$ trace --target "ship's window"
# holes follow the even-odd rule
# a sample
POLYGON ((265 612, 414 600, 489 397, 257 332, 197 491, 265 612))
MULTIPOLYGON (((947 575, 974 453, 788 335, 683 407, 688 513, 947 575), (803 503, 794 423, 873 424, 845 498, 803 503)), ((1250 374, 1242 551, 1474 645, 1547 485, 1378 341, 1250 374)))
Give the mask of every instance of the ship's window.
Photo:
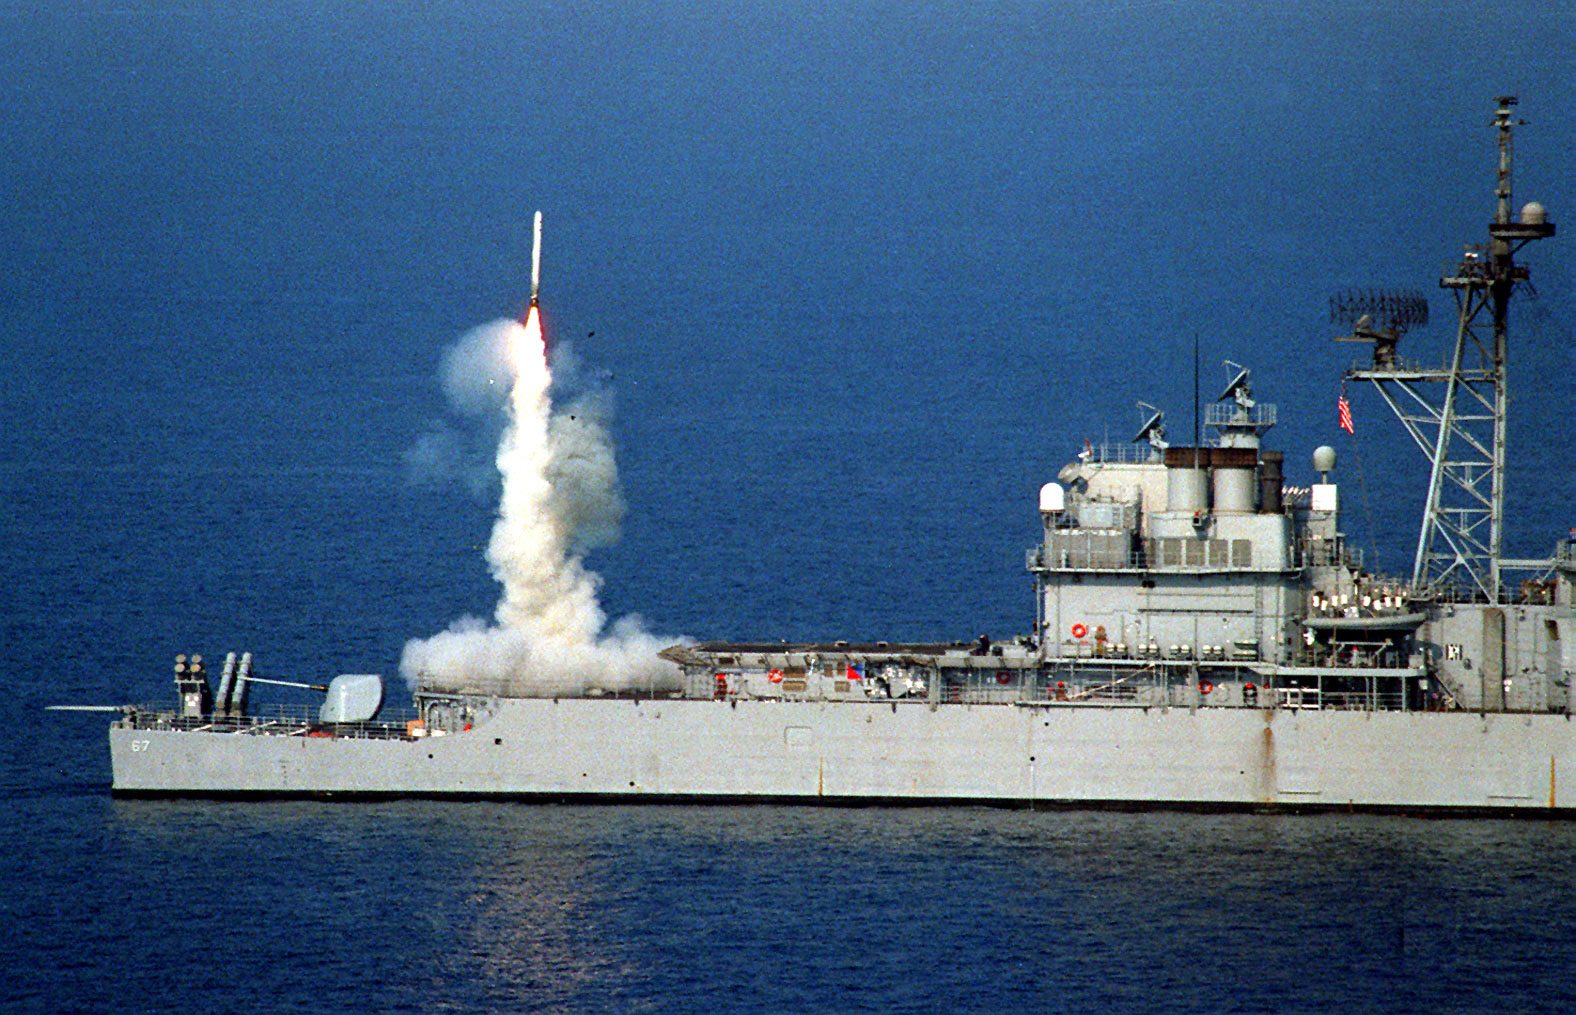
POLYGON ((1546 619, 1545 621, 1548 639, 1554 641, 1560 640, 1559 627, 1557 621, 1553 619, 1546 619))
POLYGON ((494 743, 496 745, 501 745, 503 741, 501 738, 495 738, 494 743))
POLYGON ((1239 568, 1246 568, 1252 565, 1252 542, 1248 539, 1236 539, 1231 542, 1232 566, 1239 568))
POLYGON ((1225 540, 1211 538, 1208 542, 1208 562, 1210 566, 1226 566, 1229 562, 1227 558, 1227 544, 1225 540))

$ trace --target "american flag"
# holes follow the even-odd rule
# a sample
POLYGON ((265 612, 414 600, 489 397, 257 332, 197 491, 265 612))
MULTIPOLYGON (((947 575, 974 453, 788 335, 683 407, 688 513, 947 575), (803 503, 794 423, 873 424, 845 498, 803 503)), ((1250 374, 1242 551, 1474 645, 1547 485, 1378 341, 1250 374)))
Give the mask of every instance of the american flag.
POLYGON ((1338 399, 1338 424, 1340 428, 1353 435, 1355 434, 1350 405, 1348 400, 1343 392, 1338 399))

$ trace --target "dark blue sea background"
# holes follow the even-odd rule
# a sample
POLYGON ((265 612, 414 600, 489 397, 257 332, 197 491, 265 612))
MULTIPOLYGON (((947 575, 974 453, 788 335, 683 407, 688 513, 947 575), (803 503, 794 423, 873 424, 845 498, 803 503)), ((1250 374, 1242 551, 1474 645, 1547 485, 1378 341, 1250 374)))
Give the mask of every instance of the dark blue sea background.
MULTIPOLYGON (((0 15, 0 675, 8 698, 0 734, 0 1000, 11 1010, 1351 1010, 1570 1010, 1576 997, 1576 826, 1378 817, 488 805, 144 802, 111 799, 104 716, 45 713, 49 703, 166 703, 174 653, 251 650, 274 676, 396 671, 402 645, 496 602, 483 554, 496 497, 457 478, 485 456, 485 437, 456 442, 452 478, 412 471, 410 450, 451 420, 437 379, 441 353, 471 327, 520 311, 527 296, 531 212, 546 214, 543 303, 552 340, 573 342, 584 373, 612 393, 627 517, 619 544, 591 555, 610 616, 639 612, 654 630, 700 637, 954 639, 1028 631, 1034 607, 1021 553, 1037 538, 1036 492, 1085 442, 1132 437, 1140 398, 1164 407, 1179 442, 1192 431, 1194 337, 1208 401, 1226 382, 1226 358, 1253 367, 1257 397, 1278 404, 1290 482, 1310 483, 1313 446, 1336 446, 1349 534, 1391 572, 1408 568, 1424 489, 1420 458, 1374 393, 1355 389, 1356 440, 1335 429, 1338 376, 1358 350, 1332 344, 1326 297, 1347 285, 1414 286, 1430 295, 1434 323, 1406 338, 1403 354, 1442 359, 1454 309, 1435 281, 1492 216, 1494 95, 1521 95, 1515 191, 1576 228, 1576 16, 1568 3, 789 3, 5 4, 0 15)), ((1572 523, 1572 253, 1565 235, 1527 252, 1538 297, 1516 306, 1512 349, 1510 552, 1542 556, 1572 523)))

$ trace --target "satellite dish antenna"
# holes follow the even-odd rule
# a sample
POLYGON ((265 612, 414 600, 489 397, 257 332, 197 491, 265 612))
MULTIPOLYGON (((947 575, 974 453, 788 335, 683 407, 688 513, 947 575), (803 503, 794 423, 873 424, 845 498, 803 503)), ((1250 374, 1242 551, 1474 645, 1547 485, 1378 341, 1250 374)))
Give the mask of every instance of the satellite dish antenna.
POLYGON ((1240 364, 1228 360, 1223 361, 1224 365, 1237 371, 1222 393, 1216 401, 1223 401, 1232 397, 1242 409, 1251 409, 1255 403, 1251 397, 1250 370, 1240 364))
POLYGON ((1169 445, 1165 439, 1164 418, 1164 412, 1149 404, 1140 401, 1136 404, 1140 410, 1149 413, 1146 421, 1132 440, 1134 444, 1145 440, 1158 451, 1164 451, 1169 445))

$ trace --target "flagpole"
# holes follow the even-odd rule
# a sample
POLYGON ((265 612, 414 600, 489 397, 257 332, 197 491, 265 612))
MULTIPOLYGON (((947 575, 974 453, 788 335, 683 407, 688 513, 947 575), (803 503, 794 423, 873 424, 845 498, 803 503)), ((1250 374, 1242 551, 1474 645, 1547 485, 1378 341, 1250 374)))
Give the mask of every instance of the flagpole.
POLYGON ((1355 465, 1370 549, 1373 555, 1372 561, 1367 564, 1369 571, 1377 571, 1379 567, 1379 545, 1377 539, 1377 528, 1374 521, 1359 444, 1356 440, 1349 402, 1346 396, 1347 381, 1343 378, 1338 399, 1338 426, 1349 434, 1355 465))

